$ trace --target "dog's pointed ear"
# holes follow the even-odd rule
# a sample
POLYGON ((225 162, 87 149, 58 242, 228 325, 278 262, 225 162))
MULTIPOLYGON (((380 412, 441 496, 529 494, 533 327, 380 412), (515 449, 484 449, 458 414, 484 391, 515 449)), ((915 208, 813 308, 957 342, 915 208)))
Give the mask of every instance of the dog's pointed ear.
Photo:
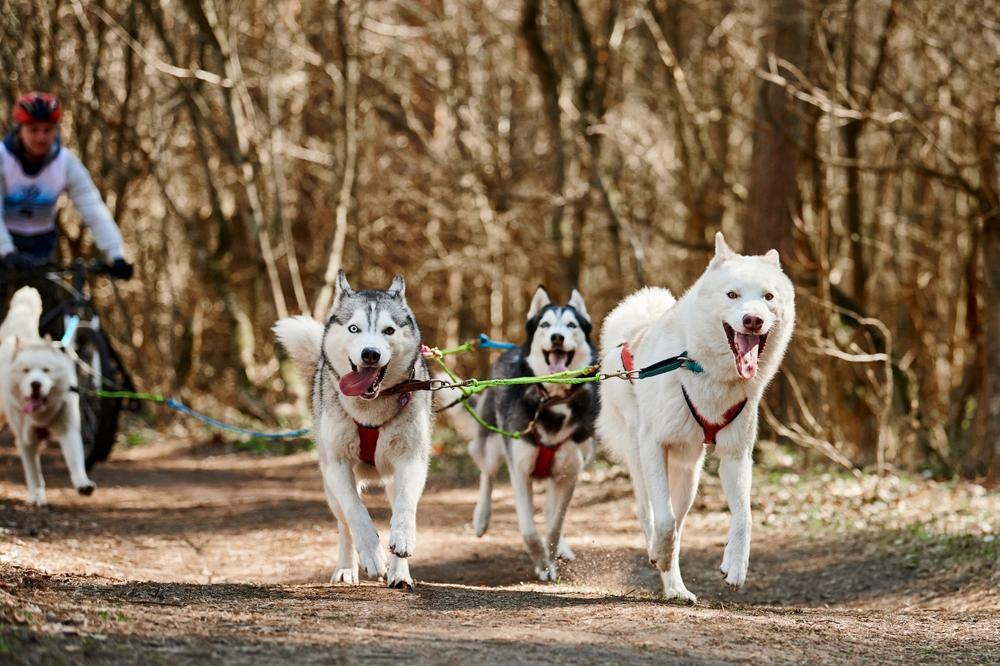
POLYGON ((539 314, 543 308, 551 303, 551 299, 544 287, 545 286, 539 285, 534 294, 531 302, 527 316, 529 319, 533 318, 539 314))
POLYGON ((574 308, 580 316, 588 322, 592 321, 581 294, 578 290, 574 288, 571 293, 568 305, 574 308))
POLYGON ((710 263, 710 266, 716 266, 737 255, 730 247, 725 240, 724 236, 721 231, 716 233, 715 238, 715 254, 710 263))
POLYGON ((393 279, 387 291, 391 297, 399 300, 403 300, 405 296, 405 282, 403 276, 399 274, 396 274, 393 279))
POLYGON ((338 271, 337 280, 337 285, 338 291, 335 302, 347 297, 351 296, 355 293, 348 281, 345 273, 342 269, 338 271))
POLYGON ((770 263, 779 268, 781 268, 779 253, 776 249, 772 249, 763 255, 763 259, 767 262, 770 263))

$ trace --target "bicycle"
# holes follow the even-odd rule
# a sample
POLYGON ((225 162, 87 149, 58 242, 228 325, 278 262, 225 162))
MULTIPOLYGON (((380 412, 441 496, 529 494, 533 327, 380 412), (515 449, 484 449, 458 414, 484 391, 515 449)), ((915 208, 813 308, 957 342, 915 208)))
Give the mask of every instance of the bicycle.
POLYGON ((91 301, 87 280, 88 276, 110 276, 108 265, 76 258, 67 266, 42 265, 35 269, 5 274, 15 283, 31 285, 38 278, 44 279, 62 293, 57 302, 42 314, 39 328, 43 332, 54 333, 64 349, 73 356, 77 366, 77 391, 79 395, 81 420, 81 435, 84 445, 86 467, 89 471, 94 464, 107 460, 113 447, 118 428, 119 415, 123 409, 135 409, 136 405, 119 398, 101 397, 98 390, 115 390, 134 391, 135 387, 120 358, 102 331, 100 318, 91 301))

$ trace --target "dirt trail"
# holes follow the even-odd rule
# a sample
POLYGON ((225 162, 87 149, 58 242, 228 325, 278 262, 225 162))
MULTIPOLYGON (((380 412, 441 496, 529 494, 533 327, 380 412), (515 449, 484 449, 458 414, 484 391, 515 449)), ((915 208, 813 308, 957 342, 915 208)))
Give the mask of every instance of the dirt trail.
MULTIPOLYGON (((227 663, 388 663, 404 658, 437 663, 530 663, 933 662, 1000 663, 1000 599, 995 530, 1000 503, 996 494, 950 486, 903 488, 895 496, 853 499, 850 483, 835 479, 812 483, 789 478, 758 480, 751 572, 742 592, 728 591, 718 572, 728 520, 717 481, 709 472, 685 534, 682 565, 688 587, 701 597, 694 608, 658 601, 659 581, 643 555, 626 480, 596 473, 577 490, 565 531, 579 558, 562 566, 560 583, 535 584, 517 532, 509 486, 500 486, 489 535, 479 540, 467 528, 476 494, 468 474, 434 473, 420 507, 418 549, 410 564, 419 587, 409 594, 369 583, 350 588, 326 584, 336 558, 336 537, 312 452, 275 457, 225 451, 221 446, 172 442, 119 451, 115 460, 95 470, 98 493, 85 499, 70 491, 60 459, 52 453, 44 460, 51 507, 39 510, 24 506, 20 465, 9 445, 0 448, 0 662, 73 663, 85 660, 122 663, 222 662, 227 663), (924 518, 879 522, 886 506, 910 507, 924 518), (960 518, 962 527, 940 533, 926 530, 930 515, 960 518), (826 519, 810 506, 836 498, 826 519)), ((370 497, 384 540, 388 513, 380 490, 370 497)))

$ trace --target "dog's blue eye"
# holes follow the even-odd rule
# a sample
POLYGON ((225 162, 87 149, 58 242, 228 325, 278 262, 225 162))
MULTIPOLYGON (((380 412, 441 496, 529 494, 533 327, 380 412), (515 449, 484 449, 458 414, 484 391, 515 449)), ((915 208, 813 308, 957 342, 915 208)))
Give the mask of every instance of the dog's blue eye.
POLYGON ((540 324, 540 328, 549 328, 550 326, 551 325, 547 322, 544 322, 540 324))
POLYGON ((571 329, 575 329, 577 328, 577 324, 571 322, 567 324, 567 327, 571 329))
POLYGON ((383 334, 387 336, 391 336, 395 333, 395 329, 392 327, 385 327, 387 328, 383 329, 383 334))
POLYGON ((351 324, 348 328, 348 331, 355 334, 360 332, 360 328, 356 325, 351 324))
POLYGON ((733 299, 737 299, 739 296, 737 292, 733 291, 729 291, 727 294, 728 298, 733 299))

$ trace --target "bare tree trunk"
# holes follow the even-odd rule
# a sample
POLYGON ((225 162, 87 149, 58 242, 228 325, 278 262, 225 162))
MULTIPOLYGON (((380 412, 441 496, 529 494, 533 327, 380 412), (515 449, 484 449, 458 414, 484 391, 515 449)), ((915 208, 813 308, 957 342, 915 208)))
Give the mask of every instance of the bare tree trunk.
MULTIPOLYGON (((787 268, 793 249, 793 222, 800 209, 800 198, 796 177, 798 158, 797 142, 800 134, 800 122, 791 101, 782 87, 766 81, 760 82, 754 129, 749 196, 744 219, 744 250, 751 253, 763 253, 770 249, 779 249, 787 268)), ((775 66, 774 58, 787 61, 798 67, 802 67, 807 45, 803 0, 771 0, 764 44, 765 59, 771 60, 765 67, 775 66)), ((795 73, 783 71, 783 76, 795 81, 795 73)))
POLYGON ((552 157, 553 189, 558 198, 549 222, 549 236, 555 242, 560 243, 562 235, 562 220, 566 203, 566 160, 562 137, 561 112, 559 105, 560 83, 560 76, 544 47, 540 18, 540 0, 525 0, 522 12, 521 32, 527 44, 534 71, 539 83, 544 102, 543 104, 548 132, 553 153, 552 157))
POLYGON ((992 143, 989 127, 977 126, 982 195, 981 208, 984 213, 981 250, 984 279, 982 292, 984 317, 982 343, 985 347, 983 380, 977 401, 976 418, 971 445, 963 458, 966 474, 1000 475, 1000 186, 996 166, 1000 152, 997 145, 992 143))
POLYGON ((338 24, 342 27, 344 83, 345 87, 342 115, 345 136, 343 170, 336 208, 334 236, 324 275, 324 282, 313 309, 313 315, 318 319, 324 319, 333 301, 337 274, 343 265, 343 255, 356 180, 358 144, 357 129, 357 100, 360 65, 357 55, 357 36, 362 14, 361 8, 348 0, 343 0, 337 3, 338 24))

